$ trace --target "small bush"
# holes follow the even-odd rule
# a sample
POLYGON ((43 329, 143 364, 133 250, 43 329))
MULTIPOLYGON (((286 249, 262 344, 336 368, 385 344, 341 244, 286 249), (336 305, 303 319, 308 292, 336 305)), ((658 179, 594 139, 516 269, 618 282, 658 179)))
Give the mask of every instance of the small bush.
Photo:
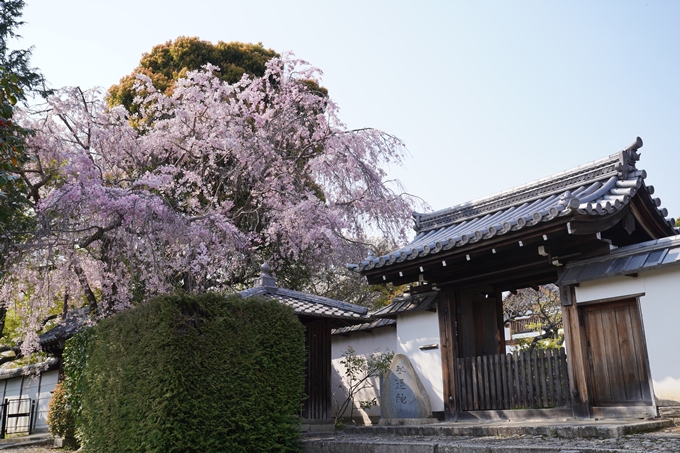
POLYGON ((61 382, 56 385, 49 404, 49 409, 47 422, 50 433, 56 437, 73 437, 74 433, 75 425, 74 415, 66 396, 66 392, 61 382))
POLYGON ((304 330, 291 309, 272 301, 208 295, 199 296, 184 295, 163 297, 99 323, 87 349, 87 362, 83 371, 81 420, 83 451, 99 453, 116 452, 200 453, 219 452, 299 452, 299 413, 302 401, 304 352, 304 330))

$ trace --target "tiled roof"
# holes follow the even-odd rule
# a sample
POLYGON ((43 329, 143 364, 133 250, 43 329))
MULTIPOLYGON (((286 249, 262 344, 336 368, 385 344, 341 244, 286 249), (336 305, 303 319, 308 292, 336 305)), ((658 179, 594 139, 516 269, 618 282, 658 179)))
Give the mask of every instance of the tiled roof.
POLYGON ((90 319, 90 311, 88 306, 83 308, 75 309, 69 311, 65 319, 51 329, 39 336, 39 342, 42 349, 47 352, 54 353, 64 348, 63 341, 70 339, 77 333, 86 328, 90 319))
POLYGON ((352 326, 338 328, 333 330, 333 335, 346 334, 352 332, 370 330, 374 328, 390 325, 395 325, 397 315, 403 313, 413 311, 423 311, 432 309, 436 304, 438 295, 438 291, 431 291, 417 294, 405 293, 394 298, 391 304, 384 307, 374 312, 370 313, 370 322, 352 326))
POLYGON ((241 296, 245 298, 259 296, 275 300, 294 309, 296 315, 301 315, 349 320, 369 320, 367 308, 349 303, 320 296, 277 287, 274 278, 269 275, 269 266, 265 263, 262 267, 262 275, 256 282, 253 288, 240 292, 241 296))
POLYGON ((398 314, 410 311, 422 311, 431 309, 436 303, 439 292, 435 291, 428 292, 417 294, 411 294, 407 293, 393 299, 392 303, 378 310, 371 315, 376 318, 394 317, 398 314))
MULTIPOLYGON (((646 172, 635 167, 639 157, 638 149, 643 145, 639 136, 634 144, 620 152, 607 157, 501 193, 428 214, 414 213, 417 235, 413 241, 401 249, 379 257, 369 256, 359 264, 349 264, 348 268, 359 272, 384 267, 482 241, 510 232, 524 229, 568 215, 587 217, 605 216, 623 209, 643 186, 646 172)), ((669 214, 665 208, 660 208, 661 200, 655 197, 654 203, 663 219, 669 214)), ((665 219, 669 227, 674 227, 674 219, 665 219)), ((645 186, 650 196, 654 191, 652 186, 645 186)))
POLYGON ((680 235, 668 237, 623 247, 611 251, 608 255, 594 259, 573 262, 568 264, 564 273, 557 283, 561 285, 568 285, 602 278, 635 274, 640 271, 644 271, 662 267, 680 264, 680 235))
POLYGON ((331 335, 344 335, 355 332, 364 331, 369 331, 378 328, 392 325, 396 325, 396 319, 382 318, 373 321, 356 325, 348 326, 337 328, 332 330, 331 335))
MULTIPOLYGON (((32 374, 41 373, 58 369, 59 359, 51 357, 45 361, 16 368, 5 368, 0 370, 0 380, 4 380, 26 375, 27 376, 32 374)), ((4 366, 10 365, 8 363, 4 366)))

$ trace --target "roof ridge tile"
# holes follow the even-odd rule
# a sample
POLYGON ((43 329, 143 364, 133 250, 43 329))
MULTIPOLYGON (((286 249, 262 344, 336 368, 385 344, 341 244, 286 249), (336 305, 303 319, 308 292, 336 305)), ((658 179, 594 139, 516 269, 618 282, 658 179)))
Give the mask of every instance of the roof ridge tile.
POLYGON ((613 177, 620 173, 617 166, 620 162, 619 152, 604 158, 535 181, 485 197, 463 203, 430 213, 413 213, 416 224, 416 230, 420 233, 444 227, 470 219, 476 219, 488 213, 492 213, 501 209, 519 205, 564 192, 573 188, 581 187, 586 183, 592 181, 593 183, 613 177))
MULTIPOLYGON (((348 264, 348 268, 356 272, 361 272, 392 265, 454 248, 460 247, 510 232, 532 227, 559 217, 571 216, 581 218, 611 215, 624 209, 641 190, 646 197, 654 192, 645 185, 646 171, 636 169, 636 163, 639 159, 638 149, 643 145, 639 136, 632 145, 618 153, 488 197, 475 200, 428 214, 413 213, 416 224, 416 237, 407 245, 380 257, 369 256, 358 264, 348 264)), ((660 207, 661 201, 655 198, 653 202, 661 218, 667 217, 667 210, 660 207)), ((670 231, 680 233, 680 229, 673 226, 672 219, 664 219, 670 231)))

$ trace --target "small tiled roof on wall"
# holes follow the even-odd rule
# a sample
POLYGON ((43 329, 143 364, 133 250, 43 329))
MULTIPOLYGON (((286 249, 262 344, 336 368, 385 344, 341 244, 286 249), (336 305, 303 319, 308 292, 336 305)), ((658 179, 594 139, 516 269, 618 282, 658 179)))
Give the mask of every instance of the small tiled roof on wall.
POLYGON ((641 271, 646 271, 662 267, 680 265, 680 235, 655 240, 623 247, 613 250, 608 255, 592 259, 573 262, 567 265, 564 273, 557 283, 561 285, 571 285, 577 283, 610 277, 636 274, 641 271))
MULTIPOLYGON (((492 196, 472 201, 446 209, 427 214, 413 213, 417 235, 411 243, 400 249, 379 257, 370 256, 358 264, 348 264, 349 269, 359 272, 385 267, 483 241, 512 232, 525 229, 569 215, 578 218, 605 216, 616 213, 626 207, 642 186, 650 196, 654 191, 653 186, 645 186, 646 171, 635 168, 640 156, 637 150, 643 145, 639 136, 632 145, 616 154, 492 196)), ((660 207, 661 201, 657 197, 652 201, 661 219, 668 216, 667 210, 660 207)), ((667 218, 663 227, 673 231, 675 220, 667 218)))
POLYGON ((384 307, 372 313, 372 317, 377 318, 384 318, 389 317, 396 318, 397 314, 413 311, 418 311, 431 310, 436 304, 439 292, 437 291, 431 291, 417 294, 405 293, 393 299, 391 304, 384 307))
POLYGON ((0 370, 0 381, 14 378, 22 376, 37 375, 37 374, 58 369, 60 360, 54 357, 48 357, 45 361, 16 368, 7 368, 0 370))
POLYGON ((350 333, 359 332, 369 332, 373 330, 373 329, 390 326, 396 326, 396 319, 383 318, 360 324, 356 325, 348 326, 337 328, 332 330, 331 335, 346 335, 350 333))
POLYGON ((404 293, 392 299, 390 304, 375 311, 369 314, 371 321, 366 323, 334 329, 332 334, 339 335, 362 331, 369 331, 375 328, 391 325, 396 325, 396 316, 407 312, 418 311, 434 310, 437 303, 439 291, 429 291, 416 294, 410 293, 404 293))
POLYGON ((259 296, 275 300, 294 309, 296 315, 339 319, 356 321, 369 320, 367 308, 349 303, 324 297, 287 289, 278 287, 274 278, 269 275, 270 269, 266 262, 262 267, 262 276, 256 280, 255 286, 239 293, 244 298, 259 296))

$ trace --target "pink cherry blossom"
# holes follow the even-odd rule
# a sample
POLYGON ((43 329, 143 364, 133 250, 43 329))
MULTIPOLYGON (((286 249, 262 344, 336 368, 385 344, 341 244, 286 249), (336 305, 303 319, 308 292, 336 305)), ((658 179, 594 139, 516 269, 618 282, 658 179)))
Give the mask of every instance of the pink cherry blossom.
POLYGON ((67 88, 57 93, 39 113, 24 113, 22 124, 36 131, 27 144, 34 162, 26 176, 36 188, 33 194, 38 228, 12 252, 11 265, 0 289, 2 300, 19 308, 26 323, 24 334, 29 340, 48 311, 68 295, 72 304, 95 306, 101 316, 144 302, 148 297, 182 288, 188 291, 226 291, 251 282, 263 260, 268 260, 274 271, 294 263, 312 268, 343 265, 364 256, 370 235, 402 240, 414 202, 386 180, 385 164, 401 164, 405 147, 397 138, 374 129, 348 130, 337 116, 337 106, 330 98, 311 91, 302 80, 319 80, 321 72, 288 56, 270 61, 264 77, 246 77, 232 86, 214 77, 215 66, 187 74, 168 97, 150 88, 150 80, 140 76, 140 114, 132 119, 122 107, 106 108, 104 92, 67 88))

